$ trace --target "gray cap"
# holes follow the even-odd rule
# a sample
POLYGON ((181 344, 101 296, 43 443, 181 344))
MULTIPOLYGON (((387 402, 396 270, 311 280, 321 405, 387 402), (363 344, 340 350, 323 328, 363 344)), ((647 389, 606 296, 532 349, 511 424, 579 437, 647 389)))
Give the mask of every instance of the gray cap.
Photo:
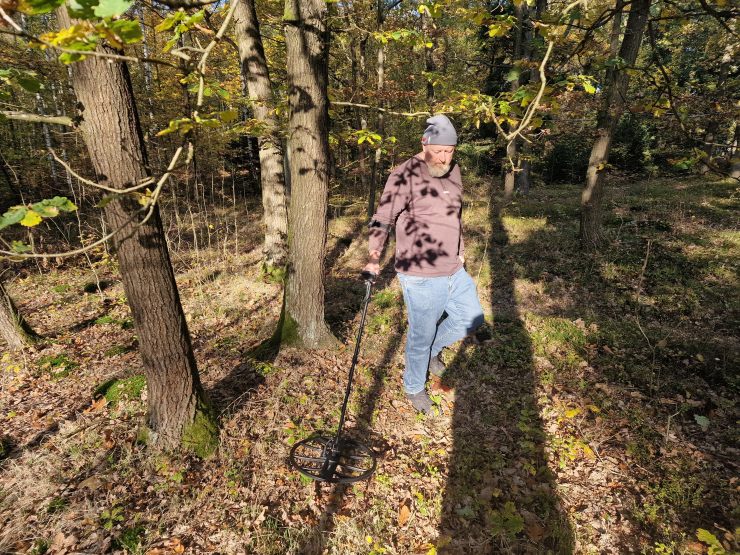
POLYGON ((422 143, 425 145, 431 144, 453 146, 457 144, 457 133, 452 123, 446 115, 437 115, 426 119, 428 126, 425 131, 422 138, 422 143))

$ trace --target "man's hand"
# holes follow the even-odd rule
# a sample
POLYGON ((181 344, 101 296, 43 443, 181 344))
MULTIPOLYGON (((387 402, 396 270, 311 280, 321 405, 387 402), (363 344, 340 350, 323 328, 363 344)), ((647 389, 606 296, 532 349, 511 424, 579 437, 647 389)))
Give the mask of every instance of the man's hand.
POLYGON ((376 251, 371 251, 369 254, 368 262, 363 269, 363 271, 372 273, 376 275, 379 274, 380 270, 379 262, 380 258, 380 252, 376 251))

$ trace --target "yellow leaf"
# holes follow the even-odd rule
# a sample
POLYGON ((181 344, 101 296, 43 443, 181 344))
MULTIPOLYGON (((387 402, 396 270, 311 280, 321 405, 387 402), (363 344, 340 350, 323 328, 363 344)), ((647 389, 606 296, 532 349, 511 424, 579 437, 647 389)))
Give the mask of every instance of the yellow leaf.
POLYGON ((579 408, 574 408, 576 409, 572 409, 565 412, 565 416, 568 418, 573 418, 581 413, 583 411, 579 408))
POLYGON ((148 187, 146 190, 145 188, 145 193, 139 193, 137 199, 139 204, 143 206, 147 206, 152 198, 152 192, 148 187))
POLYGON ((33 210, 29 209, 24 217, 20 222, 20 224, 27 227, 31 227, 39 224, 42 220, 41 216, 33 210))
POLYGON ((601 412, 599 408, 597 406, 593 405, 588 405, 588 409, 589 409, 596 414, 600 413, 601 412))
POLYGON ((593 459, 595 458, 595 454, 591 448, 587 445, 584 445, 582 448, 583 453, 585 457, 589 459, 593 459))
POLYGON ((373 539, 372 537, 368 535, 365 539, 368 544, 371 545, 373 544, 373 539))

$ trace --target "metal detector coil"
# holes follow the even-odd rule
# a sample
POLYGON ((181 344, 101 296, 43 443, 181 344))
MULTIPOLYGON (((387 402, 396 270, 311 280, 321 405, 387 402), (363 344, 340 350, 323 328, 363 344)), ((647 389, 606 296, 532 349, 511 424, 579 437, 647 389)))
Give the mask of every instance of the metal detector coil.
POLYGON ((376 275, 364 271, 362 275, 366 288, 361 319, 340 417, 340 421, 335 435, 314 435, 293 445, 289 457, 290 466, 305 476, 313 480, 334 483, 349 483, 367 479, 374 473, 377 463, 375 454, 368 446, 351 439, 342 437, 347 407, 351 392, 355 367, 358 360, 367 311, 372 288, 376 275))

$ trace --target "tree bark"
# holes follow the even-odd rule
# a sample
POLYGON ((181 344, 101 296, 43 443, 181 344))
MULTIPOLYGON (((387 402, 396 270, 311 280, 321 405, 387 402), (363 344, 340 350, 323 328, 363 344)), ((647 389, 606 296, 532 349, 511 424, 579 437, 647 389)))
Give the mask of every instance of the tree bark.
POLYGON ((0 334, 11 351, 19 350, 34 343, 39 337, 29 326, 17 309, 12 299, 0 281, 0 334))
POLYGON ((289 259, 281 337, 282 344, 293 344, 308 348, 333 347, 336 341, 324 321, 324 281, 323 277, 327 224, 329 146, 328 142, 328 48, 327 7, 324 0, 286 0, 284 13, 289 103, 289 122, 288 145, 291 188, 291 204, 289 214, 289 259))
POLYGON ((266 132, 259 138, 259 153, 265 230, 265 238, 263 251, 265 270, 269 272, 275 268, 283 268, 287 261, 287 200, 281 143, 278 133, 278 122, 273 110, 273 93, 267 63, 261 38, 254 0, 236 0, 235 17, 235 33, 241 64, 241 71, 247 86, 249 98, 252 103, 255 119, 266 123, 266 132))
MULTIPOLYGON (((375 213, 375 199, 381 174, 383 170, 382 163, 382 149, 380 145, 375 151, 372 163, 370 183, 370 191, 368 203, 368 212, 370 218, 375 213)), ((385 47, 382 43, 378 43, 376 71, 377 75, 377 103, 378 107, 383 108, 385 104, 384 99, 385 77, 385 58, 386 52, 385 47)), ((383 0, 377 0, 376 8, 377 10, 376 17, 377 31, 382 32, 385 19, 385 5, 383 0)), ((377 133, 384 137, 384 113, 378 111, 376 129, 377 133)))
POLYGON ((601 208, 604 189, 604 177, 614 132, 624 108, 629 79, 627 68, 635 64, 646 25, 651 0, 633 0, 619 53, 619 57, 624 65, 610 67, 606 73, 601 106, 597 115, 597 136, 592 148, 584 187, 581 198, 580 240, 583 247, 589 249, 599 248, 603 241, 601 208))
POLYGON ((424 12, 421 16, 422 31, 425 42, 429 40, 432 44, 431 48, 424 47, 425 71, 427 72, 426 83, 426 99, 429 110, 433 113, 435 101, 434 78, 433 74, 437 69, 434 58, 434 53, 438 45, 432 17, 428 13, 424 12))
MULTIPOLYGON (((204 456, 215 448, 216 435, 215 425, 205 402, 185 317, 180 300, 158 209, 146 223, 140 225, 140 204, 129 195, 109 202, 104 208, 109 228, 121 230, 113 239, 125 291, 137 331, 141 355, 148 386, 148 418, 152 433, 149 438, 156 448, 171 449, 181 444, 204 456)), ((129 187, 148 176, 148 162, 127 64, 94 57, 71 65, 71 81, 82 110, 81 130, 98 182, 120 189, 129 187)), ((65 28, 73 24, 63 6, 57 12, 60 27, 65 28)))
MULTIPOLYGON (((512 199, 515 189, 518 174, 520 170, 521 162, 519 152, 519 148, 521 140, 518 135, 508 143, 506 148, 507 160, 504 165, 505 170, 504 181, 504 200, 507 202, 512 199)), ((515 63, 523 61, 523 37, 526 14, 524 3, 515 4, 514 9, 517 22, 515 31, 514 50, 512 58, 515 63)), ((514 92, 519 88, 523 81, 521 74, 511 82, 510 90, 514 92)))

